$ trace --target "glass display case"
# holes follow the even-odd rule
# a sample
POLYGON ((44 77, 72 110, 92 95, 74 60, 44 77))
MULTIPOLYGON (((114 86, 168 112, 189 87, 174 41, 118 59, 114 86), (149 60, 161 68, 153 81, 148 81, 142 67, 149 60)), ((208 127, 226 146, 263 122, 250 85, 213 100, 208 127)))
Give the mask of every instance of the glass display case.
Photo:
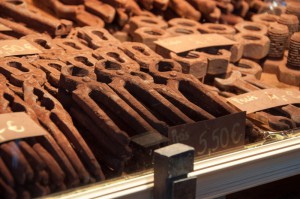
MULTIPOLYGON (((299 155, 300 146, 299 129, 297 133, 293 134, 290 138, 275 142, 264 144, 263 143, 247 146, 243 149, 237 151, 220 154, 209 157, 196 159, 194 165, 194 171, 188 175, 197 177, 197 187, 196 198, 216 198, 261 185, 300 174, 300 170, 299 166, 300 162, 299 155)), ((153 170, 147 171, 126 176, 109 182, 96 184, 78 189, 68 191, 64 193, 55 194, 48 197, 67 198, 124 198, 128 199, 145 198, 153 198, 153 170)))
POLYGON ((128 0, 47 0, 43 1, 29 0, 1 0, 0 5, 0 198, 30 198, 34 197, 57 198, 153 198, 154 182, 153 159, 155 151, 173 144, 180 143, 193 147, 195 155, 194 169, 188 176, 197 178, 196 198, 215 198, 299 174, 300 96, 300 44, 299 19, 300 2, 294 1, 267 1, 253 0, 249 1, 195 0, 144 1, 128 0))

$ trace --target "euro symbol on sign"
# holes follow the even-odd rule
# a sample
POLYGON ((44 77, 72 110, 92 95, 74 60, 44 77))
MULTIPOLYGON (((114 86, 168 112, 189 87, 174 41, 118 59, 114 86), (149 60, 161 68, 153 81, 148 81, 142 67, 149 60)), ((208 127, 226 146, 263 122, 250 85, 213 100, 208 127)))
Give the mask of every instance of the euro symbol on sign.
POLYGON ((17 126, 13 125, 13 121, 9 120, 8 122, 7 120, 7 126, 9 130, 19 133, 22 132, 24 132, 25 129, 22 125, 19 129, 17 126))

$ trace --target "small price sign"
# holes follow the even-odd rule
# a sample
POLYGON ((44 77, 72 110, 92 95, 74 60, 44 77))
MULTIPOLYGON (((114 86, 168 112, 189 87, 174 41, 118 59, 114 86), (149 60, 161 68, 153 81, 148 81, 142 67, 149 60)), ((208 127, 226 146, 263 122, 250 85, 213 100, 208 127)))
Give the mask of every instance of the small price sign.
POLYGON ((41 53, 41 51, 32 45, 32 44, 25 40, 21 39, 17 40, 1 40, 0 43, 0 57, 13 56, 18 55, 22 55, 37 54, 41 53))
POLYGON ((46 135, 47 131, 33 121, 26 113, 22 112, 16 112, 18 113, 14 113, 0 114, 0 143, 23 138, 39 136, 46 135))
POLYGON ((245 130, 246 112, 237 113, 221 117, 211 120, 202 121, 190 124, 181 125, 169 128, 168 135, 171 143, 181 143, 189 145, 195 148, 196 154, 197 156, 208 154, 215 152, 237 147, 244 145, 245 130))
POLYGON ((3 31, 12 31, 12 29, 0 23, 0 32, 3 31))
POLYGON ((235 106, 239 109, 247 112, 247 114, 279 106, 296 103, 300 103, 300 91, 294 90, 289 90, 277 88, 272 88, 268 89, 264 89, 243 94, 232 97, 227 99, 229 103, 230 103, 235 106))
POLYGON ((211 47, 216 46, 230 46, 236 44, 236 42, 232 40, 231 40, 224 36, 219 34, 213 34, 197 34, 185 35, 167 38, 164 38, 156 41, 153 43, 156 43, 158 48, 162 48, 162 49, 176 53, 180 53, 201 48, 211 47))

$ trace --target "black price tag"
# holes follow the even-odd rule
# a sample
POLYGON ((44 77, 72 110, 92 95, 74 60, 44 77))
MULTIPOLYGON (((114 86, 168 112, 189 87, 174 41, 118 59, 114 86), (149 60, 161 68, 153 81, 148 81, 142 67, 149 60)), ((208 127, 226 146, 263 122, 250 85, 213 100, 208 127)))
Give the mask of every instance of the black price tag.
POLYGON ((171 143, 181 143, 186 144, 195 148, 196 155, 203 155, 212 153, 232 148, 238 147, 244 145, 245 129, 246 114, 247 113, 243 112, 228 115, 211 120, 202 121, 190 124, 188 124, 171 127, 168 132, 169 138, 171 143))

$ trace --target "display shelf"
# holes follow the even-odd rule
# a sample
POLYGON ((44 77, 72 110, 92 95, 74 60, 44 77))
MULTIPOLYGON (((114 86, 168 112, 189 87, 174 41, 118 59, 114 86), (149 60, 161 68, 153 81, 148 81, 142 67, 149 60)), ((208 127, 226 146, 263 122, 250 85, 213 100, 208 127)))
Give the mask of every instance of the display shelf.
MULTIPOLYGON (((214 198, 226 195, 253 187, 300 174, 300 137, 294 137, 289 139, 284 140, 239 151, 203 160, 196 161, 194 165, 194 171, 188 175, 197 177, 197 189, 196 198, 214 198)), ((55 197, 63 199, 74 198, 124 198, 128 199, 145 198, 153 198, 153 173, 148 173, 143 175, 129 176, 114 182, 98 184, 83 188, 73 190, 63 193, 50 196, 48 197, 55 197)))

